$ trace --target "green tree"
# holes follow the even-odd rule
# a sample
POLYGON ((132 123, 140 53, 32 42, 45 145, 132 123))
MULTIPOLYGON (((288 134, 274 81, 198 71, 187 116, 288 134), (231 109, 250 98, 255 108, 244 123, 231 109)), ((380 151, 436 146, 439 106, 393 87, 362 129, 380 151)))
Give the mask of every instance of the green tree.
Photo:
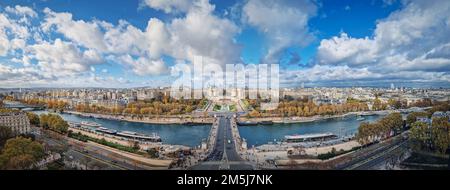
POLYGON ((432 139, 434 146, 439 153, 444 154, 449 146, 450 146, 450 125, 447 117, 441 117, 439 118, 433 118, 432 129, 432 139))
POLYGON ((388 132, 393 131, 397 132, 401 131, 401 130, 403 126, 403 121, 402 117, 400 113, 391 113, 379 121, 379 122, 386 131, 384 132, 388 132))
POLYGON ((430 147, 430 130, 429 126, 425 123, 421 122, 415 122, 411 124, 411 127, 409 136, 411 140, 411 144, 413 149, 418 150, 422 150, 431 148, 430 147))
POLYGON ((415 112, 408 114, 408 115, 406 119, 406 123, 409 125, 411 125, 411 124, 416 122, 418 116, 419 117, 427 117, 430 115, 426 112, 415 112))
POLYGON ((358 142, 362 145, 369 143, 370 133, 370 123, 368 122, 361 122, 359 127, 358 130, 356 138, 358 142))
POLYGON ((40 117, 40 126, 46 129, 49 129, 59 133, 63 134, 67 133, 69 126, 68 124, 61 116, 53 114, 42 114, 40 117))
POLYGON ((45 156, 44 150, 42 145, 29 139, 21 137, 16 138, 7 140, 5 145, 0 156, 0 169, 27 169, 45 156))
POLYGON ((38 126, 40 123, 40 119, 38 115, 34 113, 30 112, 27 112, 28 119, 30 120, 30 124, 33 125, 38 126))
POLYGON ((14 135, 11 129, 11 128, 3 126, 0 126, 0 151, 1 149, 8 139, 9 139, 13 137, 14 137, 14 135))

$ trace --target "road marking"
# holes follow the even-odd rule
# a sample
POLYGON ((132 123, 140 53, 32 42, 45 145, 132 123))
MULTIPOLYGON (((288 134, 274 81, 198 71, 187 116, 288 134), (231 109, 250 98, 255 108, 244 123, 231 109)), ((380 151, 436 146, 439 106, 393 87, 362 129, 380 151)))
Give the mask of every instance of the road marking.
POLYGON ((388 149, 381 152, 380 153, 366 159, 361 162, 359 162, 345 169, 346 170, 352 170, 370 162, 371 161, 381 157, 382 156, 386 155, 387 153, 391 152, 401 146, 408 141, 404 141, 399 144, 389 148, 388 149))
POLYGON ((95 160, 102 162, 110 166, 114 166, 123 170, 129 170, 129 168, 127 168, 117 165, 112 162, 111 162, 104 160, 98 158, 84 153, 78 150, 73 149, 73 151, 77 152, 83 155, 84 156, 88 157, 95 160))

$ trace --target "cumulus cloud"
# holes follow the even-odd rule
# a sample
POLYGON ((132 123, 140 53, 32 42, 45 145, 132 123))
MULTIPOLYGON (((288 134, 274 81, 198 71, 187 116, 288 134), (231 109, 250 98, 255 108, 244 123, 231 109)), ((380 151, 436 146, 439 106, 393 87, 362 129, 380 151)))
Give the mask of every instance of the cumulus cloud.
POLYGON ((166 13, 174 13, 187 12, 191 7, 194 1, 195 0, 145 0, 141 1, 141 6, 147 6, 154 9, 163 11, 166 13))
MULTIPOLYGON (((241 32, 240 26, 225 16, 216 15, 215 7, 207 0, 194 0, 184 1, 168 0, 164 1, 148 0, 141 2, 154 9, 177 15, 168 19, 149 18, 147 25, 141 29, 124 20, 120 20, 115 24, 96 19, 86 20, 75 20, 70 12, 55 12, 47 8, 42 11, 35 12, 32 8, 19 6, 6 7, 4 12, 0 14, 0 57, 10 59, 10 64, 0 63, 0 80, 3 85, 13 85, 26 82, 42 85, 52 84, 71 85, 100 85, 113 82, 119 84, 127 84, 131 83, 125 76, 107 76, 110 72, 96 65, 106 63, 116 64, 140 76, 168 74, 168 67, 164 61, 168 57, 177 62, 192 62, 195 56, 202 56, 207 63, 216 63, 221 65, 240 62, 241 47, 235 39, 241 32)), ((336 36, 321 41, 313 62, 300 70, 285 70, 282 74, 282 81, 291 85, 299 82, 368 81, 401 80, 418 82, 449 81, 450 61, 450 2, 433 2, 418 0, 404 1, 401 9, 378 21, 373 35, 362 38, 356 38, 344 32, 336 36)), ((316 15, 318 6, 313 2, 302 0, 248 0, 233 9, 243 11, 239 14, 247 26, 256 28, 265 38, 267 52, 264 61, 270 63, 278 61, 279 57, 288 53, 287 48, 307 46, 314 38, 308 26, 308 21, 316 15)), ((289 63, 292 67, 302 59, 298 53, 291 53, 289 63)))
POLYGON ((149 59, 145 57, 133 58, 133 57, 129 55, 119 56, 118 60, 132 67, 133 72, 141 76, 150 75, 158 75, 167 72, 167 68, 163 60, 162 59, 154 60, 149 59))
POLYGON ((64 12, 65 13, 58 13, 54 12, 48 8, 44 8, 44 12, 46 15, 45 22, 41 23, 42 30, 48 32, 54 26, 57 32, 64 34, 66 37, 75 42, 88 48, 91 48, 102 51, 106 49, 103 39, 103 34, 100 28, 96 22, 86 22, 82 20, 72 20, 72 14, 64 12))
POLYGON ((388 17, 377 22, 375 31, 373 37, 357 38, 353 38, 345 33, 343 33, 330 39, 325 39, 321 41, 316 57, 316 63, 323 65, 346 65, 359 68, 367 68, 370 72, 384 76, 405 74, 419 78, 427 77, 438 80, 448 80, 448 77, 444 77, 450 70, 450 55, 448 52, 450 45, 450 25, 446 22, 450 16, 450 2, 434 1, 413 0, 411 1, 405 1, 401 9, 392 13, 388 17))
POLYGON ((318 57, 317 61, 322 64, 341 64, 356 65, 361 64, 372 63, 376 61, 376 46, 375 42, 367 37, 365 38, 353 38, 349 37, 347 33, 341 33, 340 36, 336 36, 329 39, 325 39, 321 41, 319 46, 317 55, 318 57))
POLYGON ((106 32, 103 37, 107 48, 105 52, 110 53, 121 54, 125 54, 129 53, 135 55, 143 55, 146 50, 148 42, 145 36, 144 32, 134 26, 123 20, 120 20, 118 25, 116 26, 106 22, 102 22, 102 26, 106 32))
POLYGON ((170 45, 171 37, 169 32, 164 23, 160 20, 155 18, 151 18, 148 22, 145 35, 147 39, 148 45, 148 52, 152 58, 156 58, 161 56, 163 53, 171 51, 170 50, 170 45))
POLYGON ((178 59, 193 61, 194 56, 202 56, 206 59, 210 59, 218 64, 235 63, 239 60, 240 47, 235 42, 234 38, 240 31, 238 27, 228 19, 216 17, 213 13, 215 6, 210 4, 207 0, 201 0, 195 4, 195 7, 190 10, 184 18, 178 18, 173 20, 167 27, 171 37, 170 38, 171 50, 168 54, 178 59))
POLYGON ((384 82, 389 84, 394 81, 397 82, 422 82, 426 83, 450 81, 450 76, 443 72, 412 71, 404 71, 385 73, 373 71, 366 67, 364 68, 356 68, 345 65, 340 65, 336 66, 332 65, 315 65, 310 68, 299 70, 285 70, 281 75, 281 82, 283 86, 295 86, 303 82, 318 84, 329 84, 326 86, 344 84, 374 84, 379 86, 384 82))
POLYGON ((59 77, 70 76, 75 75, 81 72, 89 71, 91 65, 97 64, 101 62, 102 60, 101 56, 93 50, 82 51, 73 44, 69 42, 65 42, 57 38, 53 43, 46 42, 30 46, 28 50, 31 57, 37 60, 39 68, 47 74, 45 75, 59 77))
POLYGON ((314 38, 309 31, 308 24, 309 19, 315 16, 317 11, 317 6, 312 2, 308 0, 249 0, 243 7, 243 20, 250 25, 255 27, 266 36, 269 44, 268 53, 266 57, 266 61, 274 61, 285 48, 292 46, 304 46, 310 43, 314 38))
POLYGON ((8 17, 8 15, 0 13, 0 56, 6 56, 9 51, 12 50, 25 47, 24 46, 25 40, 27 40, 30 35, 29 32, 28 26, 20 24, 18 20, 12 19, 8 17))
POLYGON ((38 16, 36 12, 32 9, 28 7, 17 5, 14 7, 7 6, 5 9, 6 12, 21 16, 37 17, 38 16))

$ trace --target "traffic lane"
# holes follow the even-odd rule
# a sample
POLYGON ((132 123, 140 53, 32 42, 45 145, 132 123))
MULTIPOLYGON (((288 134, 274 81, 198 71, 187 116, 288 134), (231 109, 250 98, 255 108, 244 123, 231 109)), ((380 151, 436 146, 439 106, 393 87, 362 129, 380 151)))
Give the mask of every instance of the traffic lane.
POLYGON ((337 168, 338 169, 353 169, 357 167, 371 158, 376 156, 389 149, 403 142, 404 142, 404 140, 397 137, 393 137, 395 138, 388 142, 379 143, 360 150, 354 153, 357 157, 357 158, 337 168), (362 155, 357 155, 359 154, 364 154, 362 155))
MULTIPOLYGON (((101 159, 105 160, 114 165, 119 165, 128 169, 132 170, 134 169, 139 170, 148 169, 152 169, 151 167, 144 165, 146 164, 141 164, 129 158, 102 148, 88 144, 87 144, 83 147, 78 147, 79 149, 83 151, 87 151, 91 154, 100 159, 101 159)), ((79 146, 75 144, 75 147, 79 146)))
POLYGON ((223 156, 223 152, 224 146, 223 147, 224 139, 224 119, 223 117, 219 117, 219 121, 218 132, 216 138, 216 142, 212 151, 208 157, 207 161, 214 161, 221 160, 223 156))
POLYGON ((89 156, 101 161, 111 166, 118 167, 122 169, 126 169, 130 170, 134 169, 138 169, 138 167, 135 167, 135 166, 128 163, 123 159, 115 158, 110 157, 111 153, 104 152, 100 154, 98 150, 92 149, 92 147, 88 146, 86 146, 82 148, 75 146, 73 146, 74 150, 86 156, 89 156))
POLYGON ((119 167, 105 162, 84 154, 75 150, 72 150, 67 151, 64 156, 67 159, 70 161, 76 161, 82 165, 84 165, 87 159, 88 161, 88 165, 92 165, 93 163, 91 162, 98 162, 106 166, 107 167, 103 167, 100 169, 107 170, 123 170, 124 168, 119 167))
POLYGON ((390 148, 385 150, 377 155, 375 155, 368 159, 372 159, 370 161, 359 166, 353 169, 357 170, 367 170, 372 169, 376 166, 382 164, 387 160, 392 158, 396 156, 396 154, 400 153, 401 151, 405 151, 407 148, 407 141, 403 141, 398 145, 396 145, 390 148))
POLYGON ((231 161, 242 161, 242 159, 239 155, 236 150, 236 147, 234 139, 232 135, 232 130, 230 120, 227 120, 227 137, 229 141, 230 139, 230 143, 227 143, 226 146, 227 146, 226 148, 228 159, 231 161))

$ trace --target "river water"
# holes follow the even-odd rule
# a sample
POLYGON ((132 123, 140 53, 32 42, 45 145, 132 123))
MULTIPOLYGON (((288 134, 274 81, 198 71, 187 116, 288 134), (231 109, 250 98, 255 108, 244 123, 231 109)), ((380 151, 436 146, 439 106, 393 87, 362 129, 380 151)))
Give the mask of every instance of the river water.
MULTIPOLYGON (((347 116, 349 117, 341 118, 329 119, 318 121, 302 123, 288 124, 261 125, 255 126, 240 126, 239 128, 240 136, 246 140, 249 147, 268 143, 269 142, 279 141, 283 139, 285 135, 300 134, 321 133, 330 132, 339 136, 346 136, 354 134, 362 121, 357 121, 355 116, 347 116)), ((162 138, 162 142, 166 144, 173 144, 190 146, 191 147, 200 145, 201 141, 208 138, 208 136, 211 126, 209 125, 196 125, 192 126, 176 124, 151 124, 122 121, 92 118, 69 114, 59 114, 66 120, 72 122, 80 122, 85 121, 98 123, 107 128, 122 131, 132 131, 145 134, 157 133, 162 138)), ((383 116, 373 115, 371 116, 364 116, 365 121, 373 122, 383 116)), ((49 113, 46 111, 35 111, 36 114, 49 113)))
MULTIPOLYGON (((169 144, 184 145, 192 147, 197 146, 201 144, 202 139, 207 139, 208 137, 211 126, 209 125, 193 125, 193 126, 174 124, 150 124, 133 122, 123 121, 110 120, 106 119, 101 119, 86 117, 70 114, 59 114, 67 121, 79 123, 83 121, 91 122, 95 122, 100 124, 104 127, 111 129, 122 131, 132 131, 144 134, 148 134, 157 133, 161 137, 163 144, 169 144)), ((35 111, 36 114, 49 113, 46 111, 35 111)))
POLYGON ((378 115, 373 115, 369 116, 363 116, 365 120, 361 121, 356 120, 356 116, 349 116, 342 118, 337 118, 329 119, 318 121, 301 123, 285 124, 264 125, 252 126, 243 126, 239 127, 239 132, 241 137, 247 140, 248 146, 266 144, 269 142, 271 142, 283 140, 285 135, 302 134, 319 133, 323 133, 330 132, 340 137, 352 135, 356 133, 360 123, 364 121, 368 122, 372 122, 377 120, 384 116, 378 115))

